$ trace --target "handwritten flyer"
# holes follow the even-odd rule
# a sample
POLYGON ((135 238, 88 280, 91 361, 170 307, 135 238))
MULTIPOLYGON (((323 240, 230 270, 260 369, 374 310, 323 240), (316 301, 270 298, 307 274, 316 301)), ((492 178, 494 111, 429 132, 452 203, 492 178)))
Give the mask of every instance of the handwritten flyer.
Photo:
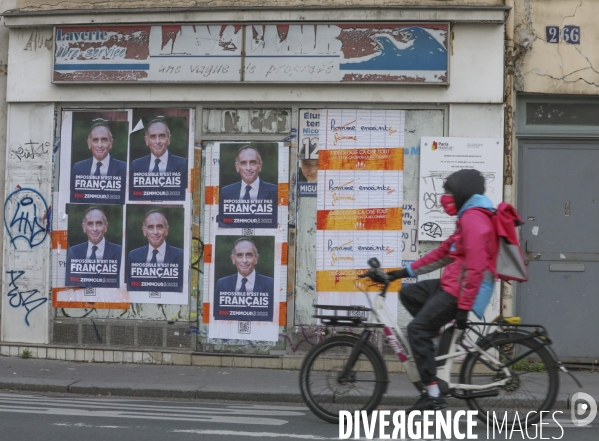
POLYGON ((446 214, 440 202, 440 197, 445 193, 443 185, 448 176, 461 169, 475 169, 480 171, 485 178, 486 194, 496 207, 503 200, 503 138, 468 138, 446 137, 421 137, 419 200, 419 221, 418 232, 419 240, 430 241, 441 241, 447 239, 454 231, 456 218, 446 214))
MULTIPOLYGON (((370 257, 377 257, 384 268, 394 269, 402 266, 402 250, 406 245, 402 229, 403 213, 404 128, 405 115, 403 111, 384 110, 380 111, 335 109, 321 111, 319 139, 317 210, 317 239, 316 286, 319 304, 367 305, 367 299, 355 284, 357 275, 368 268, 367 262, 370 257)), ((407 228, 409 247, 411 232, 407 228)), ((408 224, 412 215, 408 213, 408 224)), ((392 306, 392 312, 398 309, 392 306)))

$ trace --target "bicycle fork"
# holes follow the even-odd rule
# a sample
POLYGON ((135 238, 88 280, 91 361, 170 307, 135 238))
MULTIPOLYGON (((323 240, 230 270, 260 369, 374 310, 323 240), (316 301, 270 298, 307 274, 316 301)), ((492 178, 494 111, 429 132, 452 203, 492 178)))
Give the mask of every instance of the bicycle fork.
POLYGON ((365 329, 360 335, 352 349, 348 359, 342 371, 338 376, 338 380, 341 382, 349 381, 354 366, 357 361, 364 346, 369 339, 372 333, 369 329, 365 329))

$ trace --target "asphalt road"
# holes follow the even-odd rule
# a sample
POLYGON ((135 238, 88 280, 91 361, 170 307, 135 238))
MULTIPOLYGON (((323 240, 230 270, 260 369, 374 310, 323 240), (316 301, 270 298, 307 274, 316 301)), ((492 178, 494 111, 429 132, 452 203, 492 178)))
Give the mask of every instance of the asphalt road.
MULTIPOLYGON (((2 440, 27 441, 34 439, 47 441, 82 440, 157 441, 173 440, 182 441, 198 441, 295 440, 339 440, 339 427, 322 421, 312 415, 308 409, 300 405, 277 403, 222 402, 190 400, 164 400, 141 398, 94 397, 68 394, 0 392, 0 432, 2 440)), ((543 427, 543 438, 581 441, 599 439, 599 421, 583 428, 573 427, 569 412, 555 415, 559 424, 554 423, 543 427)), ((519 431, 487 434, 487 428, 479 422, 472 432, 480 439, 541 439, 532 428, 527 434, 519 431)), ((376 427, 374 439, 379 439, 376 427)), ((465 422, 460 429, 466 431, 465 422)), ((366 439, 363 432, 360 439, 366 439)), ((392 429, 386 432, 391 435, 392 429)))

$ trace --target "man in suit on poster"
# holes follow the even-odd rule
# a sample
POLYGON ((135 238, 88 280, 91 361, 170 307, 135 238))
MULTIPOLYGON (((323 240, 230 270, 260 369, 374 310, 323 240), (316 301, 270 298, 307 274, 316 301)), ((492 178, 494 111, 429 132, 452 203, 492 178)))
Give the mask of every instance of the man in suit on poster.
POLYGON ((260 274, 255 271, 255 267, 259 259, 259 255, 254 242, 246 238, 239 238, 234 244, 231 253, 231 258, 232 264, 236 266, 237 270, 235 274, 219 279, 216 283, 216 290, 215 295, 217 296, 222 292, 265 292, 269 294, 270 299, 274 292, 274 279, 260 274))
POLYGON ((168 221, 163 213, 157 210, 151 210, 146 215, 142 227, 142 232, 148 241, 148 245, 136 249, 129 252, 129 263, 179 263, 183 266, 183 249, 169 245, 165 240, 168 235, 169 229, 168 221))
POLYGON ((121 259, 122 249, 121 245, 114 244, 107 241, 104 236, 108 228, 108 222, 104 212, 99 207, 91 207, 85 211, 82 222, 82 228, 88 239, 86 242, 70 247, 67 251, 67 264, 65 280, 65 286, 93 286, 86 282, 71 281, 71 277, 77 278, 81 277, 81 274, 72 274, 72 260, 84 260, 88 263, 93 265, 96 261, 117 261, 115 274, 110 274, 118 279, 121 259))
POLYGON ((181 173, 182 179, 182 186, 186 189, 187 181, 187 162, 186 158, 174 155, 167 150, 169 146, 172 138, 168 125, 163 120, 153 120, 147 125, 144 140, 147 146, 150 150, 150 154, 132 161, 130 169, 131 173, 168 173, 176 172, 181 173))
POLYGON ((165 264, 176 264, 178 272, 177 285, 176 289, 162 289, 165 291, 182 291, 182 278, 184 267, 184 256, 183 249, 169 245, 165 240, 168 235, 169 229, 168 221, 163 213, 157 210, 150 210, 145 217, 142 226, 142 232, 148 241, 148 245, 130 251, 128 255, 127 264, 128 286, 131 287, 131 269, 133 263, 158 265, 165 264))
POLYGON ((245 145, 239 149, 234 163, 236 172, 240 174, 241 181, 225 186, 220 190, 219 201, 219 226, 227 228, 254 227, 255 228, 277 228, 277 222, 278 186, 261 180, 259 177, 263 164, 260 153, 253 146, 245 145), (260 216, 270 220, 270 222, 258 223, 254 224, 248 223, 236 223, 224 221, 224 215, 230 215, 235 218, 235 213, 226 212, 224 204, 226 200, 237 200, 247 203, 258 200, 265 201, 272 206, 268 216, 260 216))
MULTIPOLYGON (((116 188, 121 196, 117 203, 124 204, 125 179, 127 166, 125 162, 115 159, 109 155, 114 143, 111 130, 106 123, 98 123, 93 125, 88 135, 87 142, 88 148, 92 153, 92 157, 74 164, 71 173, 71 202, 82 202, 81 198, 74 198, 74 192, 96 192, 100 190, 75 184, 83 179, 77 179, 77 176, 82 177, 94 177, 94 179, 108 176, 113 177, 120 177, 118 187, 113 184, 104 191, 108 191, 116 188)), ((107 199, 106 203, 114 203, 118 199, 107 199)))

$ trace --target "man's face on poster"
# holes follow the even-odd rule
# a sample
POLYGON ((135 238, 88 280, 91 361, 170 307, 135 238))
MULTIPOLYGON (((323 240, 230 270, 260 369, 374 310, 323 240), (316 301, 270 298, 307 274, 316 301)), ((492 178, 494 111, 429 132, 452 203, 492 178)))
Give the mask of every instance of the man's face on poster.
POLYGON ((169 228, 165 216, 160 213, 150 213, 144 221, 142 229, 144 236, 148 239, 148 243, 154 248, 160 247, 164 242, 168 234, 169 228))
POLYGON ((238 273, 244 277, 250 276, 258 262, 259 256, 255 247, 250 241, 241 241, 237 243, 232 251, 231 256, 232 263, 236 266, 238 273))
POLYGON ((250 185, 258 178, 262 168, 262 161, 257 151, 251 148, 247 148, 238 153, 235 163, 236 170, 240 175, 242 180, 246 185, 250 185))
POLYGON ((97 210, 90 210, 85 216, 82 223, 83 232, 87 235, 89 241, 94 245, 96 245, 102 241, 106 232, 108 227, 108 223, 104 215, 101 211, 97 210))
POLYGON ((112 135, 108 128, 103 126, 97 126, 91 130, 88 136, 87 143, 88 147, 92 152, 93 157, 98 161, 101 161, 107 157, 113 145, 114 140, 112 139, 112 135))
POLYGON ((160 158, 166 151, 171 141, 170 129, 163 122, 155 122, 148 127, 144 138, 146 145, 150 148, 151 152, 156 158, 160 158))
POLYGON ((301 161, 301 169, 302 173, 308 182, 312 183, 316 183, 318 179, 318 159, 305 159, 301 161))

